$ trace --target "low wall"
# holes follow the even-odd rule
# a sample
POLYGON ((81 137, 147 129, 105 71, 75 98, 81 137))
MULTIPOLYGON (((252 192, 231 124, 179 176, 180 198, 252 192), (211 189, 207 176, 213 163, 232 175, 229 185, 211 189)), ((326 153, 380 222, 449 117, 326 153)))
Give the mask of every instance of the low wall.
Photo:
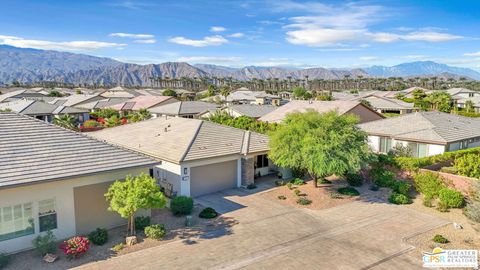
POLYGON ((436 171, 431 169, 434 165, 419 169, 420 172, 428 172, 435 173, 442 177, 446 185, 452 188, 461 192, 466 196, 470 195, 472 190, 472 186, 475 181, 480 181, 477 179, 448 173, 436 171))

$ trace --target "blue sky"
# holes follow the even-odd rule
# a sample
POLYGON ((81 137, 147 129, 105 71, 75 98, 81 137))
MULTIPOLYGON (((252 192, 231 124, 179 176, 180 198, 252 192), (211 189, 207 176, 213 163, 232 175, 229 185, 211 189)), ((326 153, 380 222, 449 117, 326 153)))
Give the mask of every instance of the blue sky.
POLYGON ((360 67, 374 65, 393 65, 410 61, 430 60, 451 65, 480 69, 480 1, 429 0, 377 1, 291 1, 287 0, 257 1, 191 1, 149 0, 46 1, 0 0, 3 12, 0 18, 0 43, 20 47, 60 50, 109 57, 122 61, 142 64, 172 61, 185 61, 191 63, 208 63, 235 67, 248 65, 298 67, 360 67))

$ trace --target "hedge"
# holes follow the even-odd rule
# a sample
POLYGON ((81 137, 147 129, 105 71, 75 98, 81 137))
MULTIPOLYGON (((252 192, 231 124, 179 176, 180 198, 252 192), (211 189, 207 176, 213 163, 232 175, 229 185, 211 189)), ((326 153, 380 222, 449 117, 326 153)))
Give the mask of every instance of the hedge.
POLYGON ((450 152, 446 152, 442 154, 421 158, 407 157, 395 157, 396 164, 403 170, 415 171, 420 168, 442 162, 445 162, 450 160, 454 160, 459 157, 472 153, 476 154, 480 154, 480 147, 475 147, 477 148, 472 148, 450 152))

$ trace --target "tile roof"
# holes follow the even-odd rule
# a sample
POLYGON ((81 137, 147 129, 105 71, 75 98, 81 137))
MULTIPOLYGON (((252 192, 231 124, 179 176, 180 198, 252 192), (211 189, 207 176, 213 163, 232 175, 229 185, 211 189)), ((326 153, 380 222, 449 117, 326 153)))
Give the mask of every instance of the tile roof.
POLYGON ((232 105, 225 108, 225 110, 229 110, 234 111, 242 115, 251 117, 255 118, 259 118, 277 109, 278 108, 277 106, 269 105, 244 104, 240 104, 238 105, 232 105))
POLYGON ((90 174, 114 170, 153 165, 158 163, 152 159, 134 152, 93 139, 76 132, 61 128, 30 117, 14 113, 0 113, 0 188, 18 185, 25 185, 43 181, 61 180, 90 174))
POLYGON ((158 118, 88 133, 89 136, 128 148, 151 156, 159 159, 177 163, 234 154, 245 154, 263 151, 268 151, 268 136, 230 127, 216 124, 208 121, 193 119, 188 119, 177 117, 158 117, 158 118), (251 133, 249 141, 245 141, 245 133, 251 133), (247 152, 241 151, 248 148, 247 152))
POLYGON ((339 114, 343 114, 349 111, 360 104, 362 104, 358 101, 311 101, 295 100, 277 108, 277 109, 259 118, 260 121, 269 122, 280 122, 285 118, 288 113, 297 112, 304 112, 308 109, 312 109, 321 113, 328 112, 333 110, 337 110, 339 114))
POLYGON ((391 110, 412 109, 414 108, 413 103, 408 103, 400 100, 376 96, 374 95, 375 96, 370 96, 362 99, 368 101, 373 108, 386 110, 391 109, 391 110))
POLYGON ((407 140, 415 141, 434 142, 444 144, 451 142, 473 138, 480 137, 480 119, 439 112, 417 112, 396 117, 379 120, 361 124, 358 125, 361 129, 370 134, 375 135, 384 136, 407 140))
POLYGON ((69 114, 85 113, 89 110, 75 108, 73 107, 61 106, 43 102, 42 101, 34 100, 21 99, 19 100, 4 103, 0 103, 0 109, 10 109, 11 111, 26 115, 41 115, 60 114, 64 114, 71 113, 69 114))
POLYGON ((177 115, 194 114, 198 114, 203 112, 209 110, 215 109, 219 107, 218 105, 212 103, 200 101, 178 101, 180 102, 169 103, 171 104, 162 105, 149 109, 150 112, 159 114, 168 115, 177 115))
POLYGON ((98 93, 94 94, 76 94, 65 97, 56 98, 53 102, 50 103, 54 104, 68 106, 74 106, 78 104, 102 99, 104 98, 98 95, 100 94, 98 93))
POLYGON ((25 89, 21 89, 19 90, 11 91, 0 95, 0 102, 3 102, 12 100, 12 98, 16 98, 19 99, 23 97, 46 97, 46 95, 44 95, 35 91, 25 89))
POLYGON ((174 99, 173 97, 169 96, 139 96, 132 98, 127 101, 123 103, 119 103, 108 107, 118 110, 133 110, 148 109, 152 107, 157 106, 164 102, 168 100, 174 99))

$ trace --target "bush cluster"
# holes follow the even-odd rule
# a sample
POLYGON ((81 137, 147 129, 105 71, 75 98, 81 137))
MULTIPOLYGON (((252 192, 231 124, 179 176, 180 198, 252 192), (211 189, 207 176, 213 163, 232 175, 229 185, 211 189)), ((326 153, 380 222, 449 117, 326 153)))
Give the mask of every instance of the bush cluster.
POLYGON ((42 256, 43 256, 48 253, 55 253, 57 248, 56 243, 56 238, 53 233, 52 231, 47 231, 44 235, 40 235, 33 239, 32 244, 36 251, 42 256))
POLYGON ((420 168, 437 163, 444 162, 451 160, 456 160, 465 155, 470 154, 480 154, 480 146, 475 148, 471 148, 457 151, 450 152, 446 152, 442 154, 421 158, 407 157, 396 157, 395 162, 399 168, 404 169, 402 170, 416 171, 420 168))
POLYGON ((395 182, 392 189, 393 189, 394 192, 404 195, 408 197, 409 196, 409 192, 411 188, 411 185, 404 181, 395 181, 395 182))
POLYGON ((155 224, 145 227, 144 232, 147 237, 153 239, 160 239, 165 236, 166 232, 166 229, 164 224, 155 224))
POLYGON ((446 188, 444 188, 439 191, 439 198, 440 202, 445 204, 448 208, 460 208, 463 206, 464 202, 464 197, 462 193, 458 191, 452 189, 446 188))
POLYGON ((382 187, 387 187, 392 188, 395 182, 395 175, 393 172, 389 171, 382 167, 376 167, 371 170, 371 176, 373 181, 377 186, 382 187))
POLYGON ((393 192, 388 199, 390 203, 397 204, 409 204, 411 203, 411 199, 406 195, 400 193, 394 192, 393 192))
POLYGON ((436 243, 442 243, 444 244, 449 242, 449 240, 442 235, 438 234, 433 237, 433 241, 436 243))
POLYGON ((90 233, 89 232, 88 238, 90 241, 92 243, 98 246, 101 246, 105 244, 108 240, 108 232, 106 229, 98 228, 90 233))
POLYGON ((312 203, 313 202, 305 197, 301 197, 297 200, 297 204, 304 205, 308 205, 312 203))
POLYGON ((337 192, 344 195, 353 196, 358 196, 361 194, 355 188, 351 187, 342 187, 338 189, 337 188, 337 192))
POLYGON ((358 187, 363 185, 364 180, 362 175, 358 173, 349 173, 345 175, 346 180, 350 186, 358 187))
POLYGON ((214 218, 218 216, 218 214, 215 209, 211 208, 212 207, 208 207, 204 209, 199 213, 199 217, 201 218, 208 219, 214 218))
POLYGON ((151 222, 151 218, 148 216, 139 216, 134 218, 136 219, 134 220, 135 224, 135 229, 138 230, 144 230, 145 228, 145 227, 149 226, 151 222))
POLYGON ((177 196, 171 200, 170 208, 174 216, 188 215, 192 213, 193 207, 193 200, 191 197, 183 196, 177 196))
POLYGON ((280 200, 286 200, 287 198, 287 197, 283 195, 279 195, 277 198, 280 200))
POLYGON ((82 236, 77 236, 64 241, 60 247, 63 251, 65 255, 70 258, 77 258, 88 251, 90 247, 90 241, 86 238, 82 236))
POLYGON ((458 174, 469 177, 478 178, 480 178, 480 154, 476 153, 469 153, 462 156, 456 158, 454 162, 454 168, 458 174))
POLYGON ((295 178, 291 180, 290 183, 292 183, 294 185, 304 185, 305 183, 305 181, 303 179, 299 178, 295 178))
POLYGON ((438 174, 431 172, 421 172, 423 173, 418 173, 414 175, 413 180, 414 178, 414 184, 417 191, 421 193, 425 196, 425 200, 431 200, 438 197, 440 190, 445 187, 444 183, 438 175, 438 174))

